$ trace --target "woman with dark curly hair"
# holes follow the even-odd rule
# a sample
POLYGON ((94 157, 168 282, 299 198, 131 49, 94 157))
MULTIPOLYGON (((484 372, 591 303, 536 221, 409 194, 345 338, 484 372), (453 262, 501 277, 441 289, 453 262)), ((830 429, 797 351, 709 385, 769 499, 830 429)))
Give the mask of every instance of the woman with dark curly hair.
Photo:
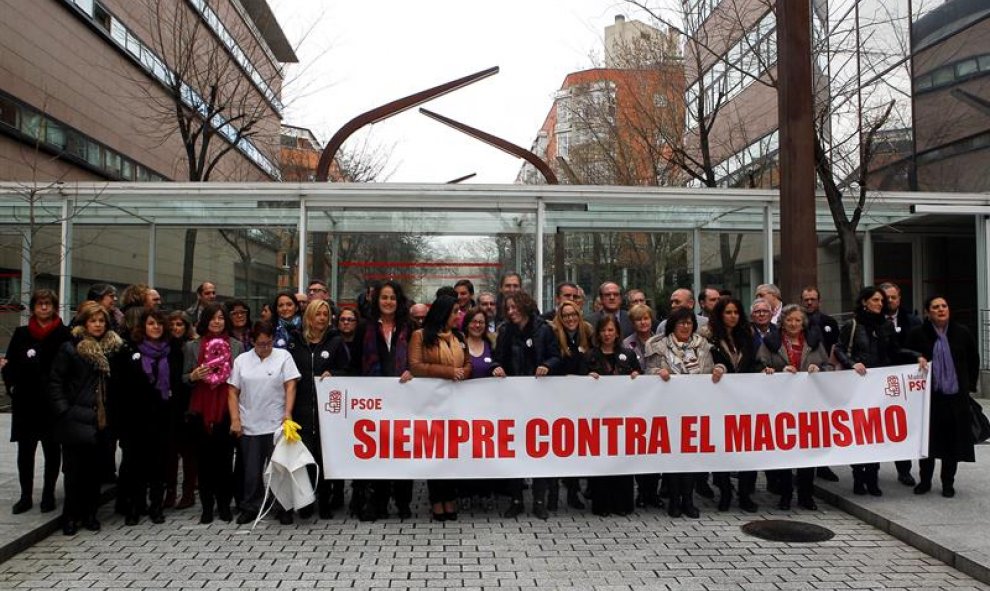
POLYGON ((231 435, 227 380, 230 375, 234 359, 243 352, 241 343, 228 335, 230 323, 222 304, 214 302, 204 307, 197 325, 198 338, 186 344, 184 351, 183 381, 191 385, 192 391, 189 410, 194 416, 193 420, 197 434, 195 440, 198 457, 200 496, 202 507, 200 523, 207 524, 213 522, 215 506, 219 517, 223 521, 232 521, 231 504, 234 492, 233 462, 234 440, 231 435))
MULTIPOLYGON (((413 378, 408 365, 409 342, 412 332, 412 327, 409 321, 409 304, 401 285, 389 279, 372 292, 369 321, 365 324, 359 339, 362 347, 362 376, 397 377, 401 383, 413 378)), ((404 519, 411 517, 412 481, 404 480, 353 481, 352 510, 363 521, 373 521, 378 518, 387 516, 390 496, 394 497, 399 517, 404 519)))

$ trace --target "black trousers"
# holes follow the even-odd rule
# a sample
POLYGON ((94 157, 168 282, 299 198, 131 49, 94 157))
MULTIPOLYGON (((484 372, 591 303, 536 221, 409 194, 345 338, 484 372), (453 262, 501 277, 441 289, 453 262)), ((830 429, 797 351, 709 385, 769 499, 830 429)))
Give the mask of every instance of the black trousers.
MULTIPOLYGON (((755 488, 757 477, 757 471, 741 471, 737 473, 738 479, 738 493, 740 497, 746 497, 750 496, 755 492, 755 488)), ((728 472, 713 473, 713 482, 718 489, 722 490, 731 486, 730 475, 728 472)))
POLYGON ((84 521, 95 517, 99 504, 101 477, 100 467, 104 457, 100 454, 105 450, 106 442, 99 437, 96 444, 72 444, 63 446, 63 468, 65 497, 63 511, 63 522, 73 522, 84 521))
POLYGON ((597 515, 617 514, 622 515, 631 513, 634 509, 634 497, 635 479, 633 475, 612 475, 608 476, 589 477, 589 484, 592 500, 592 512, 597 515))
POLYGON ((332 493, 343 495, 344 480, 327 480, 322 455, 322 447, 318 428, 310 430, 301 431, 301 439, 316 461, 316 465, 307 465, 307 471, 316 492, 318 506, 325 509, 330 506, 332 493))
POLYGON ((443 503, 456 501, 458 497, 458 488, 459 482, 454 479, 432 479, 427 481, 429 500, 431 504, 443 503))
POLYGON ((40 439, 21 440, 17 442, 17 464, 21 498, 32 499, 33 495, 36 449, 39 443, 42 447, 44 459, 44 472, 42 494, 43 499, 50 497, 54 500, 54 491, 62 461, 62 453, 60 444, 50 435, 40 439))
POLYGON ((215 504, 220 507, 229 507, 233 496, 234 487, 233 468, 234 441, 229 432, 229 418, 225 418, 223 422, 215 424, 211 433, 204 428, 200 430, 196 440, 197 458, 199 473, 200 499, 204 511, 213 509, 215 504))
POLYGON ((870 484, 877 485, 878 481, 879 463, 866 463, 864 464, 856 464, 851 466, 852 468, 854 483, 858 481, 868 485, 870 484))
POLYGON ((161 512, 166 487, 168 459, 168 441, 163 437, 163 433, 152 429, 144 433, 120 439, 122 457, 118 487, 123 497, 119 506, 126 512, 136 514, 147 508, 151 515, 161 512))
MULTIPOLYGON (((531 490, 534 503, 538 502, 546 504, 547 494, 550 484, 550 478, 533 478, 531 490)), ((524 479, 508 479, 506 482, 506 488, 509 495, 513 500, 513 502, 523 502, 524 479)))
POLYGON ((682 507, 688 507, 694 505, 693 497, 696 479, 696 475, 692 473, 665 473, 663 477, 667 483, 667 487, 670 495, 669 500, 671 508, 678 504, 682 507))
MULTIPOLYGON (((799 499, 811 499, 813 496, 813 485, 816 469, 815 467, 797 469, 797 491, 799 499)), ((780 498, 790 500, 793 498, 794 481, 794 470, 775 470, 773 472, 778 482, 780 498)))
MULTIPOLYGON (((943 485, 953 485, 957 470, 958 464, 957 460, 951 460, 941 459, 941 465, 940 478, 943 485)), ((934 474, 935 458, 926 458, 919 460, 920 472, 920 482, 930 484, 934 474)))

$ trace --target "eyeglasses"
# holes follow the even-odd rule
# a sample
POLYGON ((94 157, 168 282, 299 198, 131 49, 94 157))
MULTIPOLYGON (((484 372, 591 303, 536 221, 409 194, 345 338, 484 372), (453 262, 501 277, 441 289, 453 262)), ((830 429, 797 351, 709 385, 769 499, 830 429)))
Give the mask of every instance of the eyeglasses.
POLYGON ((269 348, 273 346, 273 341, 269 340, 265 341, 260 341, 256 340, 254 344, 254 347, 263 349, 264 348, 269 348))
POLYGON ((567 313, 561 314, 561 318, 564 319, 577 318, 580 316, 576 313, 571 312, 573 313, 567 313))
POLYGON ((756 310, 752 311, 752 314, 757 315, 770 314, 770 310, 756 310))
POLYGON ((327 293, 328 291, 327 289, 318 287, 314 287, 316 288, 309 288, 308 291, 310 293, 318 293, 322 292, 323 293, 327 293))

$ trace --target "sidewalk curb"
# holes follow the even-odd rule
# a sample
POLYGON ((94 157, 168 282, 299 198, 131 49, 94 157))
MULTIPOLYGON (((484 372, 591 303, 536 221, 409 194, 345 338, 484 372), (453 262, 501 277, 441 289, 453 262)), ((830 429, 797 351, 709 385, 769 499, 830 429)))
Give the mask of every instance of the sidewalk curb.
MULTIPOLYGON (((14 540, 0 546, 0 565, 6 561, 61 529, 61 512, 53 512, 53 516, 40 525, 25 531, 14 540)), ((99 505, 103 505, 116 497, 116 485, 110 485, 102 490, 99 505)))
POLYGON ((816 485, 815 495, 831 505, 875 527, 888 534, 966 574, 983 583, 990 584, 990 567, 969 558, 964 554, 954 550, 879 514, 840 495, 816 485))

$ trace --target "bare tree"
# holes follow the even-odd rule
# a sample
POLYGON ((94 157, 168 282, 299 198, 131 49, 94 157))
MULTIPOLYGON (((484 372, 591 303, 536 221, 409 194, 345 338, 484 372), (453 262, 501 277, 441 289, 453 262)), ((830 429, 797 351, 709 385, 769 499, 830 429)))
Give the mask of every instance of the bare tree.
MULTIPOLYGON (((168 0, 144 0, 148 11, 149 35, 146 49, 141 52, 141 61, 160 85, 143 83, 142 108, 153 112, 153 127, 159 131, 157 139, 163 146, 179 140, 186 179, 193 182, 204 182, 221 178, 227 180, 252 180, 262 177, 274 178, 278 173, 274 163, 274 151, 278 145, 279 95, 282 85, 281 74, 275 66, 263 67, 268 61, 257 42, 249 37, 245 29, 226 27, 220 32, 190 4, 168 0), (240 159, 229 158, 236 150, 245 155, 240 159), (252 64, 248 73, 245 64, 252 64)), ((191 293, 198 230, 190 227, 185 234, 182 291, 191 293)), ((208 4, 204 10, 213 11, 208 4)))

